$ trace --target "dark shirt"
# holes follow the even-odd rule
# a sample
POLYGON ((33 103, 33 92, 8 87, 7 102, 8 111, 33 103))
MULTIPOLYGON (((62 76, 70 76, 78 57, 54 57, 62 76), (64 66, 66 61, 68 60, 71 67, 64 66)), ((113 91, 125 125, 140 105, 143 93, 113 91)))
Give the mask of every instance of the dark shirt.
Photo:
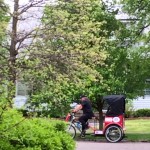
POLYGON ((87 114, 91 116, 92 118, 94 115, 92 109, 91 103, 90 100, 86 99, 88 100, 85 100, 81 101, 82 108, 83 112, 83 114, 87 114))

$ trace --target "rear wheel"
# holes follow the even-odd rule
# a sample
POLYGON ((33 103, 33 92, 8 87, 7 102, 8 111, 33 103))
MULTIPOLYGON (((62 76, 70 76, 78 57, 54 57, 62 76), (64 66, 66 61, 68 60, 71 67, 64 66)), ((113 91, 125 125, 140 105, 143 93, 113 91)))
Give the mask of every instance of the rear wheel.
POLYGON ((110 126, 106 129, 105 134, 105 136, 106 140, 113 143, 121 141, 123 138, 123 132, 121 128, 119 126, 113 125, 114 126, 110 126))
POLYGON ((67 127, 67 130, 66 130, 70 135, 72 138, 75 138, 76 134, 76 130, 74 126, 69 124, 67 127))

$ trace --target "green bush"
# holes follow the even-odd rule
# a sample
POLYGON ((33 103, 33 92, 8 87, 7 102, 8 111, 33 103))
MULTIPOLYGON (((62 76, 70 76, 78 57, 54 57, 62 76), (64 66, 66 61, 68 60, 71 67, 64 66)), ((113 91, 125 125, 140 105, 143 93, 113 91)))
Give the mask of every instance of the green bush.
POLYGON ((75 143, 71 137, 65 132, 66 124, 65 122, 58 120, 54 120, 45 118, 23 118, 21 114, 16 111, 11 109, 12 110, 6 111, 4 112, 0 119, 0 149, 3 150, 9 149, 14 150, 74 150, 75 148, 75 143))
POLYGON ((140 109, 134 112, 134 117, 150 117, 150 109, 140 109))
POLYGON ((55 129, 55 130, 60 131, 65 131, 66 127, 66 124, 64 123, 61 122, 63 121, 57 120, 53 121, 51 121, 51 123, 55 129))

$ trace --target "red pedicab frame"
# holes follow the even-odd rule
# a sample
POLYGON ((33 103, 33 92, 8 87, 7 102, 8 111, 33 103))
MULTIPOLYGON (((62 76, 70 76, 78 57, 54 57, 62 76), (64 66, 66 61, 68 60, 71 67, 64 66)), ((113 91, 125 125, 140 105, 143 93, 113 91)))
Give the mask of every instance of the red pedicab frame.
MULTIPOLYGON (((100 130, 95 127, 95 119, 94 122, 94 127, 89 124, 89 128, 93 129, 94 135, 104 135, 107 141, 111 142, 112 143, 118 142, 122 140, 125 134, 124 132, 125 130, 125 121, 124 117, 125 111, 125 96, 123 95, 107 95, 109 96, 104 96, 103 99, 108 105, 107 111, 104 118, 103 124, 103 128, 104 129, 100 130)), ((73 139, 76 135, 76 128, 81 131, 81 130, 77 128, 75 122, 76 122, 75 119, 74 113, 72 114, 69 113, 66 118, 66 121, 71 121, 71 123, 69 125, 69 130, 71 130, 72 129, 74 133, 73 135, 73 139), (71 115, 71 120, 69 119, 70 117, 71 115)))
POLYGON ((97 135, 105 135, 106 140, 110 142, 118 142, 122 140, 125 134, 124 132, 125 130, 125 121, 124 117, 125 113, 125 96, 123 95, 107 95, 109 96, 104 96, 103 99, 108 105, 108 108, 106 113, 105 116, 103 124, 103 129, 102 131, 98 130, 96 130, 93 132, 97 135))

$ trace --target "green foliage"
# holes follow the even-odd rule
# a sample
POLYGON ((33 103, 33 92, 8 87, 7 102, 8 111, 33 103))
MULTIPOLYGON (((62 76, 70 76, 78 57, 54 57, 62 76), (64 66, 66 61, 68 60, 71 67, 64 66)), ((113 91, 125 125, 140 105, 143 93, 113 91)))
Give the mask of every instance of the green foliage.
POLYGON ((150 59, 149 50, 150 46, 148 40, 149 42, 149 26, 150 28, 149 20, 150 22, 149 14, 150 14, 149 10, 150 6, 149 1, 145 0, 146 1, 129 0, 125 0, 124 2, 123 0, 118 3, 121 3, 122 7, 122 12, 127 14, 128 16, 128 23, 126 27, 127 29, 128 27, 128 32, 130 33, 128 36, 128 56, 129 60, 128 65, 128 74, 127 79, 125 85, 126 89, 124 89, 130 93, 130 96, 134 97, 138 95, 143 95, 143 89, 146 88, 145 81, 145 80, 149 78, 149 65, 150 59), (130 42, 133 45, 129 45, 130 42), (131 83, 133 84, 128 84, 131 83))
POLYGON ((132 101, 130 100, 129 99, 126 103, 125 117, 128 118, 129 118, 133 117, 134 112, 133 105, 132 101))
POLYGON ((36 101, 38 103, 48 103, 50 110, 55 109, 55 105, 58 108, 63 105, 66 107, 73 100, 77 98, 79 94, 87 91, 92 82, 99 82, 103 80, 101 73, 94 68, 104 66, 104 61, 107 56, 106 50, 106 45, 108 34, 106 29, 105 31, 105 25, 108 25, 105 19, 105 11, 103 11, 101 3, 97 0, 93 1, 89 0, 73 1, 60 1, 55 5, 48 5, 45 7, 44 14, 42 20, 43 25, 41 30, 39 29, 40 34, 45 36, 42 38, 37 38, 35 45, 31 49, 32 53, 29 54, 29 59, 25 63, 32 68, 30 70, 26 71, 24 76, 28 81, 30 80, 34 90, 33 89, 31 100, 32 102, 36 101))
POLYGON ((1 42, 6 38, 6 34, 5 33, 8 23, 10 19, 10 18, 7 13, 8 12, 8 8, 4 2, 5 1, 1 0, 0 3, 0 23, 1 21, 0 28, 0 49, 1 47, 1 42))
POLYGON ((8 81, 8 75, 9 77, 8 70, 8 57, 7 57, 9 52, 8 52, 6 48, 8 46, 4 46, 7 42, 7 35, 6 35, 7 33, 8 23, 10 20, 10 18, 8 14, 8 10, 9 10, 7 5, 4 2, 4 0, 0 0, 0 23, 1 21, 0 26, 0 95, 1 99, 0 104, 0 112, 1 114, 3 110, 7 109, 8 105, 9 107, 8 99, 5 98, 8 96, 8 87, 10 84, 8 81))
MULTIPOLYGON (((115 19, 116 12, 108 12, 104 5, 99 1, 83 0, 67 1, 59 0, 56 5, 47 5, 45 8, 42 20, 42 30, 39 29, 39 34, 44 36, 41 38, 37 38, 35 45, 31 49, 32 53, 29 54, 29 59, 24 62, 32 69, 25 72, 25 77, 33 86, 33 91, 31 94, 31 101, 36 103, 38 108, 43 102, 48 104, 49 115, 56 116, 55 114, 64 114, 68 109, 68 104, 79 97, 80 93, 84 93, 89 96, 92 101, 93 106, 96 110, 101 111, 103 106, 103 101, 102 99, 103 95, 112 94, 126 94, 130 99, 143 94, 142 92, 145 87, 145 79, 147 78, 148 70, 148 59, 141 60, 142 49, 141 51, 134 51, 130 41, 126 44, 127 40, 132 40, 132 33, 130 29, 118 20, 115 19), (61 108, 59 112, 59 108, 61 108)), ((145 52, 144 48, 142 52, 145 52)))
POLYGON ((14 110, 8 110, 10 111, 5 111, 1 117, 1 121, 0 132, 1 130, 0 143, 1 141, 0 149, 3 149, 8 148, 13 150, 24 149, 49 150, 47 149, 65 150, 63 149, 70 150, 74 150, 75 146, 75 144, 72 138, 66 133, 65 132, 66 126, 65 122, 57 120, 57 121, 49 119, 39 118, 23 118, 21 114, 14 110))
POLYGON ((138 111, 137 109, 134 113, 134 117, 150 117, 150 109, 139 109, 138 111))
MULTIPOLYGON (((133 0, 134 1, 130 0, 124 0, 126 1, 121 1, 121 2, 123 5, 123 10, 130 15, 130 18, 131 16, 133 20, 132 24, 134 24, 134 27, 138 27, 137 28, 137 34, 140 34, 140 31, 141 33, 143 29, 144 31, 144 29, 149 27, 149 17, 150 11, 149 13, 150 5, 148 0, 141 1, 133 0)), ((135 28, 133 30, 134 31, 135 28)))
MULTIPOLYGON (((90 96, 93 101, 101 101, 102 96, 112 92, 117 91, 117 89, 111 90, 112 84, 113 82, 113 87, 117 87, 122 83, 115 79, 114 75, 110 75, 111 72, 116 71, 111 69, 112 61, 105 65, 106 57, 111 56, 110 50, 111 48, 108 43, 109 37, 113 36, 114 31, 117 31, 119 24, 116 20, 114 16, 104 10, 102 5, 99 0, 92 1, 88 0, 82 0, 80 1, 58 1, 58 4, 54 5, 47 5, 44 12, 43 20, 43 30, 41 31, 44 35, 43 39, 38 39, 37 48, 35 49, 33 54, 36 56, 41 56, 41 58, 35 60, 37 67, 40 66, 40 71, 34 73, 35 75, 33 81, 35 80, 34 88, 35 87, 34 93, 35 92, 35 96, 32 92, 34 98, 38 98, 39 101, 45 100, 49 103, 56 100, 56 105, 59 104, 59 100, 65 99, 69 103, 68 99, 76 99, 80 93, 85 93, 90 96), (46 62, 47 66, 44 65, 43 69, 41 69, 41 64, 45 64, 46 62), (42 50, 41 55, 39 52, 42 50), (38 84, 39 80, 41 82, 38 84), (37 93, 37 89, 39 90, 37 93)), ((99 110, 99 108, 95 107, 99 110)))
MULTIPOLYGON (((147 47, 142 46, 135 50, 131 45, 131 43, 135 43, 134 38, 136 27, 127 29, 125 25, 119 21, 115 19, 116 12, 108 12, 99 0, 80 0, 68 1, 60 0, 54 5, 46 5, 42 20, 42 28, 38 28, 37 33, 41 36, 36 38, 35 42, 28 48, 24 49, 24 53, 28 56, 28 60, 21 57, 16 57, 16 52, 14 56, 17 61, 17 68, 12 68, 16 71, 20 70, 19 78, 25 80, 30 83, 32 88, 29 101, 32 110, 35 108, 39 116, 53 116, 51 117, 63 116, 69 108, 69 103, 79 97, 80 93, 84 93, 89 96, 93 103, 93 107, 99 111, 102 110, 103 103, 102 96, 109 94, 120 94, 125 93, 128 97, 132 98, 138 95, 142 95, 142 91, 145 87, 144 83, 149 74, 149 58, 142 55, 143 54, 147 56, 149 51, 148 38, 147 36, 142 36, 136 40, 138 41, 143 40, 147 45, 147 47), (129 40, 129 44, 125 45, 126 40, 129 40), (46 103, 46 107, 42 106, 46 103)), ((8 68, 2 69, 7 63, 3 58, 1 68, 4 79, 9 76, 8 68)), ((15 87, 10 85, 10 83, 6 83, 11 87, 15 87)), ((4 49, 3 53, 7 56, 4 49)))
POLYGON ((3 84, 4 81, 7 77, 7 65, 6 65, 8 60, 7 60, 6 56, 8 53, 7 54, 5 47, 4 49, 3 45, 6 41, 6 31, 10 17, 8 17, 8 13, 7 15, 8 9, 3 0, 1 0, 0 3, 0 23, 1 21, 0 26, 0 84, 3 84))
POLYGON ((145 117, 150 117, 150 109, 137 109, 139 110, 128 109, 127 111, 126 109, 125 117, 128 118, 132 118, 145 117))

